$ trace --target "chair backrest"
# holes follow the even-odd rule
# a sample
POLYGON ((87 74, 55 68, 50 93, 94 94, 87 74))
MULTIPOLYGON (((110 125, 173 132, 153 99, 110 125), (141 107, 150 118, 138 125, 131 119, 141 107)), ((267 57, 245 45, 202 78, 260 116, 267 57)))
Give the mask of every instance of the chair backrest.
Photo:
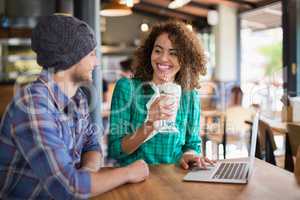
POLYGON ((272 130, 268 124, 264 121, 260 119, 259 122, 259 136, 258 134, 259 141, 258 139, 259 142, 257 146, 258 147, 257 150, 258 151, 256 155, 259 158, 263 159, 267 162, 272 163, 270 164, 276 165, 276 160, 274 155, 274 151, 275 151, 277 147, 275 142, 274 137, 272 130))
POLYGON ((216 109, 217 97, 219 97, 219 96, 217 92, 217 86, 215 82, 207 81, 209 82, 203 82, 201 83, 201 87, 198 91, 200 95, 201 101, 201 110, 212 110, 216 109))
POLYGON ((270 141, 269 141, 273 148, 273 150, 276 150, 276 144, 274 138, 273 132, 269 125, 264 121, 263 120, 259 120, 259 137, 260 147, 262 151, 265 151, 266 149, 266 141, 268 138, 268 136, 270 141))
POLYGON ((296 156, 298 147, 300 146, 300 124, 288 124, 288 137, 291 149, 291 152, 293 156, 296 156))
POLYGON ((227 134, 243 134, 247 132, 249 132, 251 127, 247 124, 246 125, 245 121, 252 121, 252 119, 254 116, 255 112, 249 108, 245 108, 241 106, 228 107, 225 113, 226 121, 226 130, 225 130, 227 134))

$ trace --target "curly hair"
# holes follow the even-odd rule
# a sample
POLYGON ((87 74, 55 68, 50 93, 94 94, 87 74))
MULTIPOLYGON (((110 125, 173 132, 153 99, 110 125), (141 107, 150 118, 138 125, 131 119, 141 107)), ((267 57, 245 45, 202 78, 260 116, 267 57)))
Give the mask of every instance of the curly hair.
POLYGON ((183 89, 189 90, 201 87, 200 86, 200 75, 206 75, 206 58, 201 44, 195 33, 187 28, 185 23, 178 21, 168 21, 160 23, 153 26, 150 32, 143 42, 141 46, 135 51, 134 56, 133 68, 134 74, 134 78, 138 78, 145 82, 152 80, 154 71, 151 64, 151 54, 157 37, 166 32, 174 48, 177 49, 177 55, 180 66, 181 66, 179 71, 175 77, 175 82, 180 85, 181 85, 183 89))

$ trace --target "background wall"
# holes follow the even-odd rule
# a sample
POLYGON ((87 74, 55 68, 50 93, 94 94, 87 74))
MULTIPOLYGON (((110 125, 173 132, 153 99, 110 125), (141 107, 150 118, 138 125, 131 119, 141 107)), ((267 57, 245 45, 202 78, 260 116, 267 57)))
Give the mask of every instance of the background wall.
POLYGON ((4 14, 4 0, 0 0, 0 15, 4 14))
POLYGON ((134 44, 134 40, 141 38, 143 35, 142 31, 140 31, 140 26, 143 22, 147 22, 150 25, 159 20, 159 18, 157 17, 148 16, 140 14, 132 14, 132 15, 121 17, 108 17, 104 18, 105 22, 102 22, 102 27, 103 25, 104 32, 102 32, 102 43, 107 45, 122 44, 132 45, 134 44))

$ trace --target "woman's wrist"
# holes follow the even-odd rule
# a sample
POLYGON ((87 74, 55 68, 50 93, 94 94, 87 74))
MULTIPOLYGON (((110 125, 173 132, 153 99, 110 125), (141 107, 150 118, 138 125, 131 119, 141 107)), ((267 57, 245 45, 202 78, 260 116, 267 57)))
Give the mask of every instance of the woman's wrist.
POLYGON ((142 127, 142 130, 141 130, 143 134, 143 143, 152 138, 155 135, 153 135, 155 131, 154 124, 154 122, 149 120, 145 121, 142 127))
POLYGON ((147 120, 144 124, 144 131, 146 131, 147 135, 151 134, 154 130, 154 122, 150 120, 147 120))
POLYGON ((134 152, 137 148, 149 138, 154 130, 153 123, 154 122, 148 121, 147 121, 143 123, 141 127, 139 127, 135 133, 125 136, 122 140, 122 149, 125 153, 130 154, 134 152))

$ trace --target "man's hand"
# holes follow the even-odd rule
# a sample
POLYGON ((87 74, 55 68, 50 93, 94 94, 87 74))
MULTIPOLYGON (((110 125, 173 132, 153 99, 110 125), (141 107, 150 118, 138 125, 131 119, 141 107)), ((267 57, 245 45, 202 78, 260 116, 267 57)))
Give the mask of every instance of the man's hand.
POLYGON ((102 169, 97 172, 92 172, 90 173, 91 177, 91 196, 95 196, 107 191, 108 191, 120 185, 127 183, 137 183, 145 180, 149 173, 148 165, 142 160, 139 160, 125 167, 114 168, 110 168, 102 169))
POLYGON ((192 151, 190 151, 183 154, 181 159, 180 162, 180 166, 184 169, 186 170, 192 167, 197 167, 206 169, 207 167, 207 165, 213 165, 217 162, 216 161, 212 161, 205 157, 206 158, 203 158, 198 155, 196 155, 196 153, 192 151))
POLYGON ((139 160, 127 166, 128 176, 128 182, 131 183, 137 183, 143 181, 148 177, 149 173, 149 169, 147 164, 143 160, 139 160))

